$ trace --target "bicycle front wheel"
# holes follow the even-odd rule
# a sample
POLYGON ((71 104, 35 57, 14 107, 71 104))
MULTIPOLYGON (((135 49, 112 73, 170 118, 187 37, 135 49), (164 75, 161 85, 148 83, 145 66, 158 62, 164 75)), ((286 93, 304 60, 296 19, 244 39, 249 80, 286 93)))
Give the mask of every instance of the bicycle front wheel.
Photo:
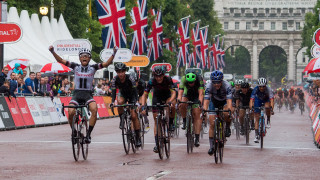
POLYGON ((240 127, 239 118, 236 114, 234 124, 236 131, 236 139, 239 140, 240 138, 240 127))
POLYGON ((220 150, 219 143, 219 137, 220 131, 218 127, 218 122, 216 119, 214 127, 214 156, 215 162, 217 165, 219 158, 219 150, 220 152, 219 148, 220 150))
POLYGON ((78 161, 80 152, 80 147, 81 149, 80 142, 80 128, 78 122, 79 120, 77 116, 76 115, 73 117, 72 126, 72 139, 71 137, 72 144, 73 154, 75 161, 78 161))
POLYGON ((158 152, 160 160, 161 159, 163 159, 164 147, 164 141, 163 136, 164 138, 163 133, 164 135, 161 122, 161 115, 158 115, 157 118, 157 132, 158 136, 156 144, 157 144, 158 152))
POLYGON ((130 137, 127 135, 129 135, 128 133, 130 128, 127 121, 127 117, 123 114, 122 118, 120 119, 121 123, 122 131, 122 136, 124 149, 126 154, 129 154, 130 146, 130 137))
POLYGON ((223 157, 224 145, 225 140, 224 142, 225 137, 224 134, 224 127, 222 122, 219 126, 219 132, 220 130, 219 135, 219 153, 220 163, 224 162, 223 161, 223 157))
POLYGON ((145 130, 145 126, 143 118, 141 114, 139 114, 138 118, 139 116, 140 126, 140 133, 141 145, 141 149, 145 148, 144 147, 144 138, 145 130))
POLYGON ((260 124, 259 122, 260 126, 259 129, 260 127, 260 145, 261 149, 263 149, 263 145, 264 133, 265 133, 264 130, 264 124, 265 124, 264 120, 265 122, 264 118, 262 118, 260 124))
POLYGON ((245 117, 245 123, 244 121, 245 125, 244 123, 245 128, 244 126, 245 133, 244 131, 246 138, 246 145, 250 144, 249 143, 249 135, 250 131, 249 120, 250 120, 247 114, 245 117))
POLYGON ((162 125, 164 134, 163 136, 165 148, 166 157, 169 158, 170 156, 170 139, 169 124, 167 120, 166 122, 164 118, 162 122, 164 123, 163 127, 162 125))
POLYGON ((87 135, 88 129, 88 122, 85 116, 84 116, 82 121, 81 122, 81 131, 80 129, 81 135, 81 139, 82 139, 81 143, 82 155, 84 160, 86 160, 88 156, 88 150, 89 144, 85 143, 85 141, 84 140, 87 135))

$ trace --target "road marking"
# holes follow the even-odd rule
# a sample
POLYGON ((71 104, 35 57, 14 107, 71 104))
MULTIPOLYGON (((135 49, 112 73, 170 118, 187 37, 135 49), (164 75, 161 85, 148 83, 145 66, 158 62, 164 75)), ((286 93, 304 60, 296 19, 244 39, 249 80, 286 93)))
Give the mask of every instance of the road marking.
MULTIPOLYGON (((70 141, 0 141, 0 144, 11 143, 70 143, 70 141)), ((306 150, 319 151, 319 149, 315 148, 306 148, 288 147, 271 146, 269 147, 264 147, 264 149, 277 149, 296 150, 306 150)), ((225 147, 234 148, 260 148, 258 143, 256 146, 252 145, 249 146, 245 145, 225 145, 225 147)), ((91 144, 123 144, 123 142, 105 141, 100 141, 96 142, 92 142, 91 144)), ((187 146, 187 144, 182 143, 171 143, 171 146, 187 146)), ((146 145, 155 145, 155 143, 143 143, 146 145)), ((202 146, 206 146, 209 147, 209 144, 202 144, 202 146)))
POLYGON ((173 172, 169 171, 160 171, 160 172, 152 176, 147 178, 146 180, 156 180, 161 178, 173 172))

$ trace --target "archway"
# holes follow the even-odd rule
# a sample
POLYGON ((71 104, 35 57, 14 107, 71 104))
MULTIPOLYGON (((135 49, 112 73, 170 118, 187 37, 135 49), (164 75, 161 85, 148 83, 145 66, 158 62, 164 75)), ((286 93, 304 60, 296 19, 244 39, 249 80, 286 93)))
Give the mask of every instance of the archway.
POLYGON ((224 69, 224 73, 229 74, 234 74, 236 79, 243 79, 243 75, 250 74, 251 74, 251 64, 250 59, 251 59, 249 51, 244 47, 243 46, 235 45, 227 48, 225 52, 225 62, 226 66, 224 69))
POLYGON ((287 63, 287 55, 284 50, 281 47, 277 46, 268 46, 263 49, 259 55, 259 77, 264 77, 273 82, 273 83, 277 83, 280 84, 283 77, 287 76, 287 68, 288 70, 287 63))

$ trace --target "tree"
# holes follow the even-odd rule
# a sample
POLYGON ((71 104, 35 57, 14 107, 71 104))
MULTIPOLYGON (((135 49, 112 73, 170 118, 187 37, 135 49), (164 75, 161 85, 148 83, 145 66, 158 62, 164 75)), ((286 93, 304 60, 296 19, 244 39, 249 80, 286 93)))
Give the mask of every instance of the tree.
POLYGON ((238 75, 240 75, 251 74, 251 70, 250 55, 248 51, 245 47, 241 46, 234 46, 226 50, 225 57, 225 61, 226 67, 224 68, 224 72, 227 73, 234 73, 238 75), (236 49, 233 57, 230 53, 231 48, 235 48, 236 49))

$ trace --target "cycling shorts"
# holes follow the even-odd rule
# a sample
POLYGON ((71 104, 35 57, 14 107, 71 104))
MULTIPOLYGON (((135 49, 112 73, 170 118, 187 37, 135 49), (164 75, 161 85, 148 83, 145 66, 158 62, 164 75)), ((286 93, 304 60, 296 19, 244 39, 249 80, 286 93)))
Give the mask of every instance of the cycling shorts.
POLYGON ((255 99, 254 102, 254 111, 255 113, 259 113, 262 111, 257 107, 261 107, 263 102, 264 104, 271 101, 269 100, 271 99, 265 100, 255 99))
MULTIPOLYGON (((223 107, 227 104, 226 100, 224 101, 214 101, 216 102, 210 101, 209 108, 209 110, 215 110, 215 108, 222 108, 223 110, 223 107)), ((209 115, 216 115, 216 112, 209 112, 209 115)))
MULTIPOLYGON (((158 103, 162 104, 162 105, 166 103, 166 101, 172 96, 167 95, 169 96, 153 96, 152 103, 152 105, 156 105, 158 103)), ((158 109, 156 108, 152 108, 153 113, 157 113, 158 111, 158 109)))
POLYGON ((133 97, 131 93, 128 95, 127 95, 123 93, 119 92, 119 97, 121 97, 125 99, 124 102, 128 102, 130 104, 135 104, 136 102, 134 101, 136 101, 134 97, 133 97))
POLYGON ((91 102, 95 102, 95 100, 94 100, 92 95, 92 91, 84 90, 75 90, 72 97, 71 101, 69 102, 70 104, 79 105, 85 104, 86 105, 90 104, 91 102))
MULTIPOLYGON (((186 95, 184 95, 182 96, 188 99, 188 101, 190 101, 194 102, 194 103, 199 102, 198 97, 189 97, 186 95)), ((193 104, 192 107, 193 108, 199 108, 199 104, 193 104)))

